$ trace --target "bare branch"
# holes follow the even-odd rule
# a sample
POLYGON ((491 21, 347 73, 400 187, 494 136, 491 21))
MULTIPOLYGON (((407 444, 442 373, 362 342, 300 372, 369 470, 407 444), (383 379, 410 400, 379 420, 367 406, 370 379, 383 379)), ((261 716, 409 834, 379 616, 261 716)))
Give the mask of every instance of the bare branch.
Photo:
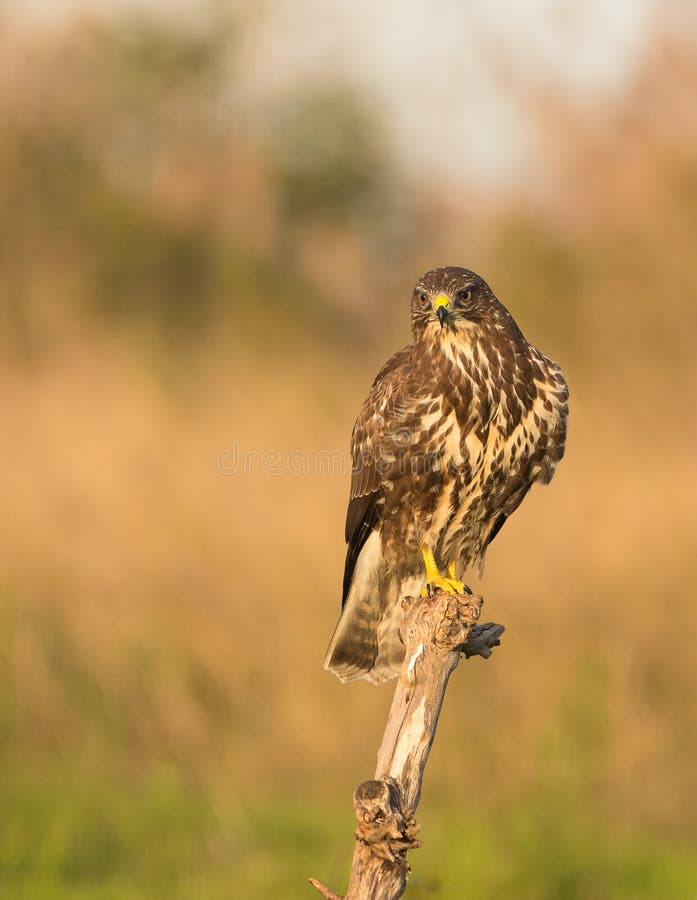
POLYGON ((439 591, 425 597, 403 600, 404 617, 400 633, 405 646, 405 658, 395 691, 378 757, 375 779, 360 784, 354 794, 354 808, 358 823, 351 876, 345 899, 312 878, 311 882, 325 897, 336 900, 395 900, 403 894, 410 869, 405 853, 420 846, 414 814, 420 798, 423 777, 449 678, 461 658, 479 655, 488 659, 505 628, 494 623, 476 625, 483 599, 473 595, 454 595, 439 591))
POLYGON ((344 900, 344 897, 332 891, 321 882, 318 880, 313 878, 309 878, 309 882, 328 900, 344 900))
POLYGON ((480 656, 486 659, 490 657, 493 651, 493 648, 500 645, 500 638, 505 629, 503 625, 491 623, 473 625, 469 633, 467 640, 461 649, 467 660, 473 656, 480 656))

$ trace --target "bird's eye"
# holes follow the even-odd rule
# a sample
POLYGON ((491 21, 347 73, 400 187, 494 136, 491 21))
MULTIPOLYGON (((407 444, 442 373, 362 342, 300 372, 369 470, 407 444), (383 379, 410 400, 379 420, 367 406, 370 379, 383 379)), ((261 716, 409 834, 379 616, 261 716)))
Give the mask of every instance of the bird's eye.
POLYGON ((459 290, 456 296, 456 305, 461 306, 465 305, 471 300, 472 296, 472 290, 469 288, 464 288, 459 290))
POLYGON ((421 291, 418 296, 418 300, 419 306, 423 309, 429 309, 431 304, 428 295, 421 291))

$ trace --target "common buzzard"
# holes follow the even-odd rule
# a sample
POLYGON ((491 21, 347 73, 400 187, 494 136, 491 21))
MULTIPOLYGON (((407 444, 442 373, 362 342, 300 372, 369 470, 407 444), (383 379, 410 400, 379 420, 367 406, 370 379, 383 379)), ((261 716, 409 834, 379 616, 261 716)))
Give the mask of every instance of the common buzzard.
POLYGON ((411 299, 412 342, 394 355, 379 372, 355 423, 352 436, 352 478, 345 533, 348 546, 344 574, 342 612, 327 652, 324 666, 345 682, 363 677, 376 684, 398 674, 404 651, 398 632, 402 614, 400 598, 434 587, 454 593, 467 590, 460 577, 471 566, 482 568, 487 547, 536 481, 548 484, 565 449, 568 389, 560 368, 527 341, 513 319, 482 278, 468 269, 448 267, 429 271, 418 280, 411 299))

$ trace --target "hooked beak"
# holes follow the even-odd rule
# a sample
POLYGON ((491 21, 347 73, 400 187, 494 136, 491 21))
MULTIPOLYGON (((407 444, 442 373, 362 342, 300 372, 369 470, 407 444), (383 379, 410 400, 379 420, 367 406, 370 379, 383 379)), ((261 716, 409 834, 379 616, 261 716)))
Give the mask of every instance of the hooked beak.
POLYGON ((449 297, 444 293, 440 293, 436 298, 434 304, 434 308, 442 329, 448 315, 449 297))

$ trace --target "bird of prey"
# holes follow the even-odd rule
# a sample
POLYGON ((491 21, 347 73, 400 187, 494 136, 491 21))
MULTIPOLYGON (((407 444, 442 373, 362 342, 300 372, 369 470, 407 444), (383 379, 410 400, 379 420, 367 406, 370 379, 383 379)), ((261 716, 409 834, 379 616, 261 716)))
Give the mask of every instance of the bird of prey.
POLYGON ((347 545, 342 612, 325 657, 325 667, 345 682, 363 677, 376 684, 397 675, 405 652, 398 633, 402 617, 401 598, 437 588, 453 593, 468 591, 460 578, 472 566, 482 568, 487 547, 536 481, 548 483, 564 453, 569 391, 559 366, 531 345, 486 282, 472 271, 455 266, 430 270, 417 281, 411 300, 412 341, 388 360, 376 377, 356 421, 352 436, 352 477, 345 532, 347 545))

